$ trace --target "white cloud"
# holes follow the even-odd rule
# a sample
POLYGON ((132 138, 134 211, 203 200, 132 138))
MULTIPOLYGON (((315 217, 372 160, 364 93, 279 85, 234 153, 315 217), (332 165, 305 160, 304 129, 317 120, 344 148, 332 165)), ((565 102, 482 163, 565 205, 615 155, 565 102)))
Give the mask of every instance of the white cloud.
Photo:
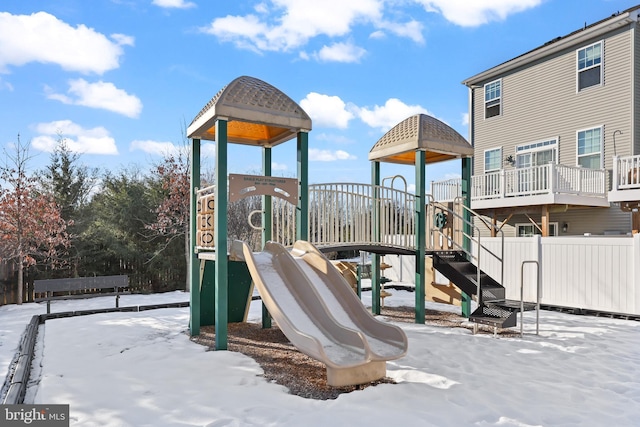
POLYGON ((287 165, 275 162, 272 162, 272 170, 277 171, 283 171, 288 169, 287 165))
POLYGON ((469 113, 463 113, 462 116, 462 125, 464 126, 468 126, 469 124, 469 113))
POLYGON ((215 159, 216 149, 215 143, 211 142, 207 142, 205 143, 201 143, 201 157, 204 158, 211 160, 215 159))
POLYGON ((493 21, 500 21, 506 19, 508 15, 520 12, 537 6, 541 4, 543 0, 475 0, 471 1, 467 0, 415 0, 417 3, 422 4, 426 11, 440 13, 448 20, 460 26, 478 26, 493 21))
POLYGON ((341 150, 332 151, 330 150, 322 150, 318 149, 310 148, 308 153, 309 161, 322 161, 329 162, 327 161, 348 160, 354 160, 358 158, 352 155, 345 151, 341 150))
POLYGON ((8 66, 20 66, 33 62, 56 64, 66 70, 84 73, 91 73, 102 74, 107 71, 118 68, 120 57, 123 53, 122 44, 133 44, 133 38, 122 35, 113 35, 115 43, 102 34, 84 25, 79 25, 75 28, 51 15, 45 12, 40 12, 29 15, 13 15, 7 12, 0 12, 0 72, 8 72, 8 66))
POLYGON ((109 110, 132 118, 138 118, 142 109, 142 103, 139 98, 134 95, 127 94, 124 90, 118 88, 112 83, 100 81, 94 83, 90 83, 83 79, 69 80, 69 87, 68 92, 71 96, 54 93, 49 93, 48 98, 57 100, 67 104, 80 105, 89 107, 109 110))
POLYGON ((432 115, 423 107, 419 105, 408 105, 395 98, 389 98, 383 106, 375 105, 372 110, 366 107, 358 109, 358 115, 361 120, 371 127, 380 129, 386 131, 390 129, 394 126, 412 115, 422 113, 432 115))
POLYGON ((134 46, 135 44, 135 38, 131 36, 126 35, 117 33, 113 33, 115 34, 111 34, 111 38, 119 45, 122 46, 126 45, 127 46, 134 46))
MULTIPOLYGON (((225 42, 233 43, 239 48, 251 50, 258 53, 268 51, 289 51, 303 47, 312 39, 320 36, 332 39, 349 36, 356 26, 371 28, 370 38, 380 38, 390 34, 409 39, 420 44, 424 43, 424 23, 413 18, 403 23, 396 18, 403 15, 402 7, 414 4, 420 5, 428 12, 438 13, 454 24, 462 26, 477 26, 493 21, 506 19, 509 15, 540 5, 543 0, 409 0, 398 1, 378 0, 263 0, 255 6, 253 12, 243 15, 230 15, 216 18, 207 26, 200 29, 204 32, 213 35, 225 42)), ((334 58, 336 53, 327 47, 326 58, 334 58)), ((308 59, 308 53, 299 53, 301 58, 308 59)), ((321 54, 315 54, 314 59, 322 59, 321 54)), ((346 58, 354 58, 352 53, 346 58)))
POLYGON ((214 19, 210 25, 201 30, 223 40, 235 43, 238 47, 262 51, 288 51, 306 44, 309 39, 321 35, 332 37, 339 37, 348 34, 354 24, 377 22, 382 18, 383 0, 325 0, 321 2, 316 0, 272 0, 260 3, 255 9, 255 13, 242 16, 227 16, 214 19))
POLYGON ((354 114, 347 109, 347 105, 337 96, 332 96, 311 92, 304 99, 300 101, 300 105, 311 118, 314 125, 318 126, 342 128, 347 128, 349 121, 354 118, 354 114))
POLYGON ((85 129, 79 125, 69 120, 61 120, 47 123, 40 123, 35 126, 36 132, 41 133, 32 140, 33 147, 39 150, 47 152, 52 152, 56 146, 60 137, 64 138, 69 149, 74 152, 85 154, 117 155, 118 151, 115 141, 104 127, 97 127, 90 129, 85 129))
POLYGON ((184 9, 196 7, 196 4, 192 2, 183 0, 153 0, 151 4, 164 8, 173 8, 184 9))
POLYGON ((424 28, 423 24, 414 20, 412 20, 406 23, 389 22, 385 21, 378 23, 378 27, 398 36, 408 38, 421 45, 425 41, 422 32, 424 28))
POLYGON ((359 62, 362 57, 366 54, 366 50, 351 43, 347 43, 339 42, 340 43, 335 43, 330 46, 323 46, 315 56, 322 62, 332 62, 355 63, 359 62))
POLYGON ((162 142, 150 140, 133 140, 130 145, 130 151, 134 151, 138 150, 149 154, 161 156, 165 157, 172 155, 176 155, 180 152, 180 148, 174 144, 170 142, 162 142))

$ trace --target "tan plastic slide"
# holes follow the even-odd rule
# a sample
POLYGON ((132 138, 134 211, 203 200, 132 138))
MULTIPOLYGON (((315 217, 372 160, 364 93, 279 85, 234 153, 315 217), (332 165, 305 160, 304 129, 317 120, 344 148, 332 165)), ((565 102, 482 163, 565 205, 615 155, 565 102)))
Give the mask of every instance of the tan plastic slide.
POLYGON ((232 256, 245 260, 262 300, 273 318, 292 344, 302 352, 326 365, 328 385, 341 386, 361 384, 383 378, 386 374, 386 361, 403 357, 407 351, 407 337, 400 328, 377 320, 366 309, 334 266, 309 242, 297 241, 291 253, 280 244, 269 242, 265 245, 263 252, 252 252, 244 242, 236 241, 232 246, 232 256))

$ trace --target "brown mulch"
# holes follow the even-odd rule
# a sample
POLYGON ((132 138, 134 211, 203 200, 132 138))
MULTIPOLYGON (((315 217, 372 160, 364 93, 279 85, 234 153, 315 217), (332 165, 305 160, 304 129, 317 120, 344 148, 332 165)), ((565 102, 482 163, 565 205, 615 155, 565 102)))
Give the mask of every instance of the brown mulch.
MULTIPOLYGON (((393 384, 394 380, 387 378, 358 386, 332 387, 326 383, 326 368, 323 364, 298 351, 289 341, 273 321, 271 329, 263 329, 260 323, 228 323, 228 350, 242 353, 254 359, 262 368, 264 372, 263 376, 268 380, 287 387, 290 394, 320 400, 335 399, 341 394, 384 383, 393 384)), ((466 319, 454 313, 426 310, 425 317, 426 324, 444 327, 461 327, 472 329, 466 319)), ((383 307, 380 314, 393 322, 415 323, 414 309, 410 307, 383 307)), ((215 345, 215 326, 205 326, 201 328, 200 335, 190 338, 195 342, 213 349, 215 345)), ((513 330, 499 330, 498 335, 507 337, 517 335, 513 330)), ((479 333, 489 333, 493 334, 493 330, 480 328, 479 333)))

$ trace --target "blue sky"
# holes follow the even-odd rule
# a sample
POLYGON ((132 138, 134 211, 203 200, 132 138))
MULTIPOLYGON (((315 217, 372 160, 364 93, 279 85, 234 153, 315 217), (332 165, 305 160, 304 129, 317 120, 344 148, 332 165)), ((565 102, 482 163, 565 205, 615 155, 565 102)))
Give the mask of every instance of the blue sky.
MULTIPOLYGON (((309 182, 370 182, 369 150, 387 130, 414 113, 430 113, 467 136, 468 93, 461 81, 565 34, 635 5, 638 0, 252 0, 221 1, 189 0, 3 0, 0 9, 0 147, 9 149, 19 133, 23 142, 31 142, 32 169, 43 168, 59 134, 65 138, 70 148, 82 153, 82 163, 115 171, 133 165, 146 171, 167 153, 182 146, 185 127, 220 89, 242 74, 258 78, 280 89, 303 107, 314 121, 309 138, 309 182)), ((252 173, 260 170, 261 154, 258 148, 233 145, 229 151, 229 172, 252 173)), ((274 175, 296 176, 294 140, 273 149, 274 175)), ((459 160, 427 166, 427 181, 440 180, 460 174, 459 160)), ((411 184, 414 180, 413 167, 382 165, 382 176, 403 174, 411 184)), ((213 164, 214 143, 204 143, 205 169, 213 164)))

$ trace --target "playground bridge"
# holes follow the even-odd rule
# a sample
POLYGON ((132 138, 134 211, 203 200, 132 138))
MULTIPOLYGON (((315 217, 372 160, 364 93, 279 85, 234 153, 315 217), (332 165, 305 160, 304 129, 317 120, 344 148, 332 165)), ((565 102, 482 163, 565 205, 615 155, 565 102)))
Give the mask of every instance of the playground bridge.
MULTIPOLYGON (((308 185, 308 241, 324 252, 343 250, 359 250, 381 254, 415 254, 416 217, 417 197, 403 189, 360 183, 327 183, 308 185)), ((431 218, 426 227, 427 251, 463 250, 462 242, 464 235, 462 212, 464 208, 460 199, 445 204, 434 201, 430 195, 426 195, 427 218, 431 218)), ((272 227, 270 239, 290 248, 296 241, 296 205, 282 197, 272 197, 271 202, 272 227)), ((197 249, 202 250, 216 249, 212 235, 213 229, 210 218, 213 213, 212 202, 214 185, 198 190, 199 206, 211 206, 205 213, 209 217, 201 221, 197 249)), ((248 221, 254 229, 262 231, 262 226, 253 224, 252 216, 264 213, 264 209, 251 212, 248 221)), ((277 188, 274 194, 282 194, 277 188)))
MULTIPOLYGON (((396 254, 418 256, 416 225, 419 209, 419 197, 402 189, 384 186, 359 183, 327 183, 308 186, 308 241, 323 252, 358 250, 380 255, 396 254)), ((481 223, 488 227, 494 227, 464 205, 460 197, 445 203, 434 200, 428 193, 425 197, 425 255, 432 258, 432 266, 468 296, 476 296, 480 307, 468 317, 472 321, 498 327, 515 326, 517 312, 525 308, 516 301, 506 301, 502 277, 494 279, 477 268, 481 257, 489 257, 503 268, 504 244, 498 252, 483 245, 477 223, 481 223)), ((297 199, 296 186, 289 182, 288 191, 277 186, 257 188, 252 185, 243 189, 234 189, 239 194, 261 196, 269 208, 253 211, 248 218, 249 224, 253 215, 269 212, 271 216, 270 240, 287 247, 294 247, 297 235, 296 206, 293 202, 297 199)), ((204 218, 197 223, 204 225, 211 224, 212 208, 213 186, 197 191, 204 218)), ((212 227, 198 229, 198 251, 215 251, 212 227)), ((252 225, 256 230, 265 231, 262 226, 252 225)), ((285 185, 289 179, 278 178, 285 185)), ((237 178, 231 174, 230 181, 237 178)), ((404 178, 397 176, 388 179, 404 178)), ((249 181, 250 177, 242 176, 249 181)))

